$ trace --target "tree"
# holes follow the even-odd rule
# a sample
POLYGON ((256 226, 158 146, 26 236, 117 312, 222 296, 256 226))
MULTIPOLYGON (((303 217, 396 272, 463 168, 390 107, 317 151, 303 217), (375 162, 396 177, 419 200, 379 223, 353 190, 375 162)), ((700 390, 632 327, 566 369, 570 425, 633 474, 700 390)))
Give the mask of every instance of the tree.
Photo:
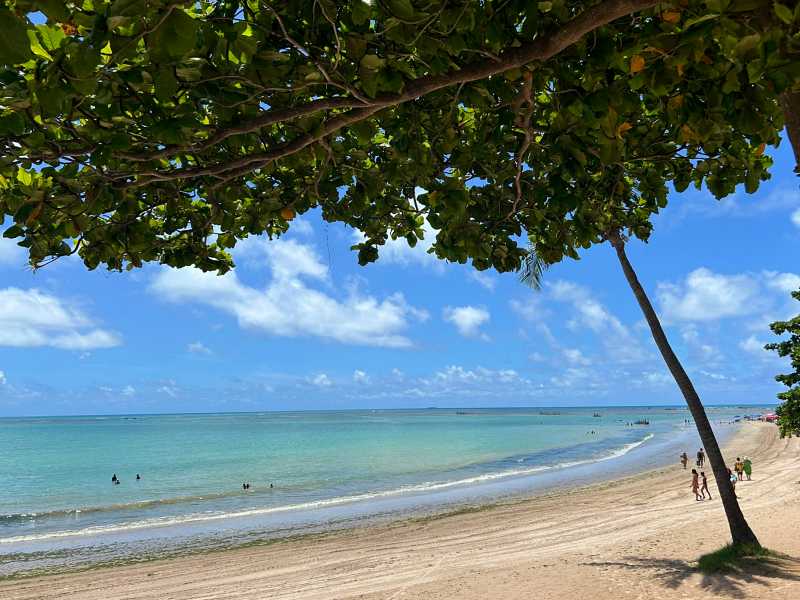
POLYGON ((227 250, 250 234, 280 235, 295 215, 319 205, 326 220, 344 222, 366 234, 358 246, 360 263, 374 261, 386 239, 403 237, 414 246, 426 218, 438 232, 432 251, 440 258, 505 271, 517 269, 528 251, 518 242, 526 235, 543 264, 553 264, 597 243, 611 243, 704 437, 736 543, 755 541, 722 474, 723 464, 697 395, 674 356, 623 250, 627 238, 649 239, 652 215, 666 206, 669 185, 682 192, 691 182, 723 198, 743 182, 750 193, 769 175, 765 146, 777 144, 800 79, 796 57, 797 7, 760 0, 682 0, 657 6, 651 0, 452 2, 294 0, 283 2, 179 2, 128 0, 59 3, 16 1, 1 6, 0 79, 0 209, 15 219, 5 236, 21 239, 35 265, 76 251, 88 267, 134 268, 148 261, 224 272, 233 265, 227 250), (37 8, 47 16, 47 23, 34 25, 28 12, 37 8))
MULTIPOLYGON (((532 247, 523 271, 524 279, 537 282, 543 268, 566 257, 578 258, 580 250, 593 244, 609 242, 614 248, 628 282, 650 326, 655 341, 690 408, 715 475, 735 544, 759 544, 741 511, 727 475, 725 463, 696 390, 670 346, 654 310, 624 251, 629 234, 646 241, 651 233, 651 216, 666 205, 669 182, 681 191, 690 183, 707 186, 720 199, 733 191, 739 182, 754 192, 770 165, 760 143, 774 142, 773 104, 759 101, 759 86, 731 78, 729 69, 700 69, 693 79, 670 78, 669 63, 653 76, 663 83, 657 94, 635 84, 642 67, 635 54, 613 75, 606 64, 579 55, 560 58, 557 65, 520 75, 510 91, 498 82, 487 90, 497 98, 490 109, 464 110, 458 143, 434 158, 439 176, 417 184, 429 191, 415 199, 439 233, 436 252, 439 256, 463 261, 485 243, 489 257, 508 257, 508 246, 490 243, 503 235, 508 239, 525 231, 532 247), (752 102, 746 109, 757 126, 743 125, 738 114, 750 98, 752 102), (700 99, 704 106, 702 115, 693 114, 689 107, 700 99), (505 132, 519 132, 508 140, 505 132)), ((708 63, 725 62, 724 55, 708 56, 708 63)), ((434 120, 446 127, 448 115, 439 113, 434 120)), ((485 266, 487 258, 472 258, 476 266, 485 266)), ((358 198, 359 190, 347 190, 348 198, 358 198)), ((403 191, 388 189, 386 196, 403 191)))
MULTIPOLYGON (((409 159, 402 169, 425 180, 434 166, 408 126, 438 128, 424 113, 430 108, 440 116, 454 106, 485 110, 497 97, 492 88, 510 94, 522 70, 540 71, 556 58, 586 57, 612 72, 631 70, 631 85, 656 97, 678 79, 717 74, 726 97, 742 86, 753 89, 738 111, 725 114, 757 144, 774 142, 783 125, 778 97, 790 108, 798 77, 796 56, 797 6, 764 0, 682 0, 658 5, 652 0, 578 0, 479 2, 475 0, 291 1, 84 0, 67 2, 6 0, 0 6, 0 80, 3 84, 0 99, 0 210, 15 220, 4 235, 22 240, 35 266, 68 253, 78 253, 88 267, 130 268, 151 261, 223 272, 233 265, 226 250, 251 233, 281 234, 293 216, 319 204, 326 216, 358 227, 377 220, 371 240, 399 233, 415 241, 420 231, 408 193, 384 206, 340 206, 339 190, 361 174, 359 183, 371 190, 406 174, 376 174, 384 143, 409 159), (33 10, 44 12, 47 23, 33 23, 33 10)), ((706 108, 717 104, 719 89, 708 88, 706 98, 696 89, 692 106, 674 108, 691 116, 678 123, 686 138, 709 136, 720 120, 706 108)), ((504 242, 502 230, 488 242, 506 247, 505 256, 493 256, 488 264, 506 270, 517 264, 522 254, 504 242)), ((419 139, 442 146, 454 144, 461 132, 450 127, 423 133, 419 139)), ((362 262, 376 258, 376 243, 362 246, 362 262)), ((468 256, 483 261, 479 244, 468 256)), ((537 77, 537 89, 547 84, 547 77, 537 77)), ((518 136, 512 125, 502 136, 518 136)))
MULTIPOLYGON (((779 342, 767 344, 764 348, 777 352, 780 357, 790 357, 793 372, 776 376, 776 380, 784 385, 789 389, 778 394, 778 398, 782 401, 776 412, 778 416, 778 424, 780 428, 781 436, 800 435, 800 314, 787 321, 776 321, 769 326, 776 335, 789 334, 790 338, 779 342)), ((800 290, 791 293, 794 299, 800 301, 800 290)))

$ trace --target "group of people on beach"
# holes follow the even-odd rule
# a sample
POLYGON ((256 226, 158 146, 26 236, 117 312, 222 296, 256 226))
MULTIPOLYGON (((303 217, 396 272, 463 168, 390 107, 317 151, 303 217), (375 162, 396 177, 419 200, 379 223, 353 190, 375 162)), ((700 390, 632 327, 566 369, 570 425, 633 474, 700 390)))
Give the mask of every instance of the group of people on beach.
MULTIPOLYGON (((729 467, 727 471, 732 488, 735 494, 737 482, 745 480, 751 480, 752 468, 752 462, 750 458, 746 457, 743 459, 737 457, 732 471, 729 467)), ((708 486, 706 474, 702 470, 698 473, 697 469, 693 468, 691 488, 695 496, 696 501, 704 501, 707 493, 708 499, 712 498, 708 486)), ((696 459, 696 467, 703 468, 705 461, 705 454, 702 448, 697 452, 696 459)), ((687 469, 688 461, 688 455, 684 452, 680 455, 680 459, 683 469, 687 469)))

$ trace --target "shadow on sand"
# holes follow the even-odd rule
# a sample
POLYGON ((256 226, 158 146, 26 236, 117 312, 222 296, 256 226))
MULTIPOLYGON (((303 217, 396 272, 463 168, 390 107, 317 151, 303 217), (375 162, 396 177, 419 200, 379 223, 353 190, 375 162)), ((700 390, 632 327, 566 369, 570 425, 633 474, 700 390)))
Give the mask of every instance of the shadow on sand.
POLYGON ((800 559, 780 554, 774 554, 767 557, 761 557, 751 563, 744 562, 736 568, 727 571, 714 573, 702 573, 695 563, 681 560, 663 559, 646 559, 635 557, 625 557, 622 561, 612 562, 594 562, 582 563, 587 566, 618 567, 639 571, 646 577, 659 581, 667 588, 676 589, 693 577, 700 575, 699 586, 702 590, 720 596, 727 596, 733 598, 746 598, 757 594, 758 586, 768 587, 776 580, 800 582, 800 559))

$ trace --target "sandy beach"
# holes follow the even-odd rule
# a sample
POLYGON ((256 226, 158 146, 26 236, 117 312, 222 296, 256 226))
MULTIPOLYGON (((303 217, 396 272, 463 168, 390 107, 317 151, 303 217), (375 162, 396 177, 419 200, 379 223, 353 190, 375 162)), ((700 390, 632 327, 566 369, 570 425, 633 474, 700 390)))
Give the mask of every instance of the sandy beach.
POLYGON ((724 453, 731 464, 737 455, 750 455, 754 463, 753 481, 741 483, 738 490, 745 514, 764 545, 784 555, 748 573, 703 576, 695 567, 696 557, 720 547, 729 539, 720 501, 696 502, 689 488, 690 477, 677 465, 629 478, 442 517, 373 526, 259 546, 73 573, 0 582, 0 597, 9 600, 72 599, 79 600, 290 599, 362 598, 366 599, 605 598, 800 598, 800 439, 780 439, 773 425, 748 423, 728 443, 724 453))

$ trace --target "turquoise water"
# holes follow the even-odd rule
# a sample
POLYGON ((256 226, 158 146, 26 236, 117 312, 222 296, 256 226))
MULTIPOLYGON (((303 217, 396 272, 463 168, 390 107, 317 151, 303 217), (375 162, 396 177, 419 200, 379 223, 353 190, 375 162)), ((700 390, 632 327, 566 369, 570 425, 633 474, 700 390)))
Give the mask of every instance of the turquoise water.
MULTIPOLYGON (((612 463, 638 455, 653 457, 653 450, 681 435, 691 435, 687 411, 673 408, 593 408, 575 409, 392 410, 240 414, 71 417, 0 419, 0 575, 3 571, 2 557, 71 550, 109 557, 116 552, 108 548, 126 542, 140 549, 146 540, 158 539, 161 548, 165 539, 242 539, 340 518, 354 518, 380 506, 380 511, 409 510, 435 497, 437 502, 474 497, 479 489, 491 489, 490 495, 501 495, 504 489, 523 491, 547 474, 612 463), (649 419, 649 425, 627 425, 639 419, 649 419), (118 476, 122 484, 111 485, 112 473, 118 476), (241 490, 244 481, 251 483, 250 491, 241 490)), ((749 411, 741 408, 711 408, 711 419, 722 422, 749 411)))

